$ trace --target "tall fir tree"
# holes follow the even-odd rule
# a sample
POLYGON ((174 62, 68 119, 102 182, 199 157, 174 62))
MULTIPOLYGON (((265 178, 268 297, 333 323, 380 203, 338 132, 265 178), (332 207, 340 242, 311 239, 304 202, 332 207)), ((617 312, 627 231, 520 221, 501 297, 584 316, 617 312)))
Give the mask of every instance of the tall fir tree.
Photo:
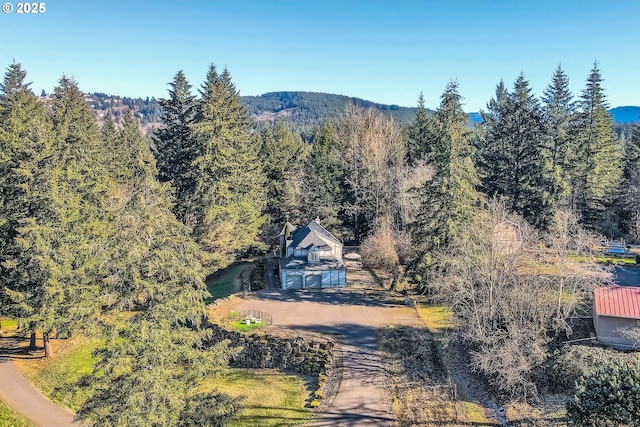
POLYGON ((163 113, 162 123, 164 127, 158 130, 154 138, 155 146, 154 154, 157 160, 159 178, 161 182, 170 182, 174 189, 176 202, 174 208, 175 215, 184 223, 191 226, 196 222, 193 200, 196 184, 193 163, 197 154, 195 143, 191 134, 191 127, 193 123, 195 112, 195 97, 191 92, 191 87, 182 71, 179 70, 170 84, 169 98, 159 100, 163 113))
POLYGON ((113 226, 106 247, 105 278, 100 300, 103 308, 115 309, 115 313, 106 322, 106 344, 98 351, 99 357, 93 372, 82 382, 96 390, 78 411, 78 419, 92 425, 134 425, 138 426, 185 425, 189 423, 189 407, 205 401, 209 404, 202 424, 213 425, 236 410, 235 400, 220 394, 199 395, 193 392, 193 384, 204 375, 213 375, 225 366, 229 355, 226 344, 219 344, 206 351, 201 349, 206 333, 203 327, 205 312, 203 298, 207 293, 203 281, 204 271, 199 262, 199 249, 190 237, 190 231, 173 215, 168 184, 158 183, 155 160, 131 113, 127 110, 114 149, 117 155, 116 182, 110 193, 108 211, 113 226), (133 316, 117 315, 120 310, 134 312, 133 316))
POLYGON ((578 150, 580 156, 576 166, 576 171, 572 185, 572 200, 574 207, 588 227, 601 227, 605 219, 605 214, 612 209, 618 186, 621 182, 623 143, 615 134, 611 115, 607 111, 608 105, 602 84, 603 79, 595 62, 579 101, 580 111, 577 128, 578 150))
POLYGON ((617 210, 620 218, 621 228, 632 236, 636 240, 640 240, 640 123, 634 123, 631 130, 631 134, 629 138, 625 140, 625 152, 623 160, 623 180, 618 193, 617 210))
POLYGON ((551 82, 544 91, 543 102, 543 117, 547 135, 546 138, 547 142, 546 147, 556 181, 559 186, 557 190, 559 198, 565 199, 561 202, 567 205, 570 192, 570 184, 575 173, 575 167, 577 159, 576 138, 576 117, 577 109, 571 92, 569 88, 569 78, 559 65, 553 75, 551 82))
POLYGON ((265 212, 268 217, 268 222, 281 228, 283 223, 288 220, 296 222, 300 220, 299 194, 298 182, 301 166, 304 161, 302 140, 298 134, 294 134, 283 122, 279 121, 274 125, 265 127, 259 132, 260 144, 260 157, 262 161, 267 187, 267 200, 265 212))
POLYGON ((314 129, 311 141, 311 149, 305 164, 301 181, 302 213, 303 220, 308 221, 320 216, 324 226, 339 234, 343 234, 340 230, 344 217, 343 210, 345 185, 344 180, 344 172, 341 165, 341 147, 333 122, 325 121, 314 129))
POLYGON ((441 104, 433 116, 434 142, 438 149, 433 151, 432 165, 435 170, 434 177, 425 183, 420 190, 420 207, 414 223, 410 226, 413 242, 418 256, 413 265, 413 280, 424 286, 435 266, 437 253, 446 249, 458 232, 461 226, 471 220, 480 201, 480 195, 477 191, 480 182, 473 162, 474 151, 471 141, 471 134, 467 125, 468 115, 462 110, 462 98, 458 91, 458 82, 450 82, 441 97, 441 104))
POLYGON ((509 163, 507 136, 502 133, 501 121, 505 120, 508 113, 508 101, 509 93, 502 79, 496 87, 496 95, 487 103, 487 112, 481 111, 483 123, 477 134, 476 145, 476 161, 484 193, 492 197, 502 192, 507 186, 509 163))
POLYGON ((433 126, 424 104, 424 98, 421 92, 418 99, 418 104, 416 114, 414 120, 408 128, 406 136, 406 161, 409 166, 414 166, 421 161, 431 160, 431 156, 434 150, 435 136, 433 126))
MULTIPOLYGON (((49 216, 50 201, 47 193, 45 163, 50 154, 51 131, 44 106, 31 91, 29 83, 25 82, 26 74, 21 65, 14 62, 8 67, 3 81, 0 87, 0 316, 8 316, 18 319, 24 327, 32 326, 25 321, 38 309, 36 295, 41 285, 42 270, 37 267, 39 254, 28 251, 21 241, 22 228, 28 221, 42 221, 49 216)), ((36 346, 33 333, 31 345, 36 346)))
POLYGON ((45 157, 25 165, 24 173, 38 173, 38 178, 28 190, 33 194, 39 194, 43 202, 40 209, 46 209, 46 214, 29 216, 22 221, 16 241, 21 245, 21 269, 33 279, 33 285, 17 295, 30 312, 24 320, 30 330, 42 330, 45 340, 45 354, 51 354, 47 339, 52 330, 63 336, 75 330, 91 328, 93 324, 90 320, 100 310, 99 284, 103 266, 102 257, 108 227, 104 211, 104 202, 111 181, 103 165, 107 156, 92 112, 84 100, 84 96, 74 81, 63 77, 55 90, 51 107, 52 141, 45 157))
POLYGON ((243 250, 260 245, 256 238, 265 219, 262 213, 265 203, 264 176, 261 163, 258 157, 259 147, 256 139, 250 134, 252 123, 227 70, 219 75, 212 64, 200 92, 201 98, 197 103, 194 122, 191 126, 192 135, 196 149, 196 156, 193 162, 195 188, 193 199, 196 222, 193 236, 207 255, 204 263, 210 272, 229 265, 243 250))
POLYGON ((498 86, 496 98, 490 101, 487 113, 483 113, 484 125, 483 137, 479 144, 482 169, 482 180, 484 192, 490 196, 499 196, 505 198, 507 205, 511 210, 520 214, 530 223, 543 228, 547 226, 557 203, 557 184, 544 146, 545 130, 542 120, 542 114, 538 101, 531 93, 528 81, 521 74, 514 84, 513 93, 507 93, 502 82, 498 86))

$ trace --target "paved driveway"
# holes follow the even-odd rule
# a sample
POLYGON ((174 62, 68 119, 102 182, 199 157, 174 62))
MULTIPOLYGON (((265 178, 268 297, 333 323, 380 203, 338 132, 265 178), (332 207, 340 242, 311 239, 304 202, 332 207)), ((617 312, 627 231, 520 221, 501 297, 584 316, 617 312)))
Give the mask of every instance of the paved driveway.
POLYGON ((313 426, 336 426, 367 425, 386 426, 393 425, 394 419, 390 412, 390 403, 383 386, 384 375, 377 354, 376 329, 389 324, 419 325, 419 321, 414 310, 389 300, 383 292, 360 287, 348 287, 343 289, 309 290, 269 290, 256 293, 242 300, 234 309, 240 311, 255 309, 273 315, 273 327, 280 329, 290 329, 293 333, 297 330, 338 334, 342 337, 343 349, 343 367, 342 380, 336 397, 331 407, 315 422, 313 426))
POLYGON ((48 427, 69 427, 78 426, 78 424, 73 424, 73 414, 60 408, 52 403, 37 391, 26 380, 10 360, 0 357, 0 399, 4 401, 8 406, 24 416, 37 426, 48 427))
POLYGON ((630 267, 615 266, 613 270, 614 278, 617 283, 622 286, 629 286, 640 287, 640 268, 630 267))

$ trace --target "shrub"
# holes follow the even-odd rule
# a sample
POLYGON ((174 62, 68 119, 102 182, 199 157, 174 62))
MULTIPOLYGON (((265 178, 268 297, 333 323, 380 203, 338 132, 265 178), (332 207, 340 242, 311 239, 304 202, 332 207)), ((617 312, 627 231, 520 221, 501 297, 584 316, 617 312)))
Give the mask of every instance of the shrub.
POLYGON ((576 388, 576 392, 572 400, 568 401, 566 405, 569 424, 575 426, 591 427, 624 425, 629 426, 637 425, 640 418, 640 401, 638 397, 640 393, 640 367, 639 363, 619 362, 614 362, 588 377, 580 381, 576 388))
POLYGON ((635 354, 621 352, 608 348, 579 345, 572 345, 570 346, 565 346, 555 351, 548 363, 548 369, 544 370, 546 377, 539 380, 539 384, 543 382, 554 392, 566 392, 572 390, 575 386, 582 378, 593 375, 602 367, 609 364, 613 361, 627 361, 634 360, 635 354))
POLYGON ((252 291, 256 291, 264 289, 264 279, 265 267, 267 262, 264 258, 256 262, 251 272, 250 277, 250 286, 252 291))
POLYGON ((393 229, 387 225, 382 225, 370 236, 364 240, 360 248, 360 252, 363 264, 367 267, 384 271, 391 274, 397 270, 399 263, 399 257, 396 251, 395 244, 395 238, 393 229))

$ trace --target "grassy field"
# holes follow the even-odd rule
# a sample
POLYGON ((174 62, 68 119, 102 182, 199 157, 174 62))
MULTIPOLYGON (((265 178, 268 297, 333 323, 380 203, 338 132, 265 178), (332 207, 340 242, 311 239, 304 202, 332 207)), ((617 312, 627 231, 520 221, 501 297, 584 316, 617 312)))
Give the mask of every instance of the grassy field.
POLYGON ((16 331, 17 327, 17 323, 14 319, 0 318, 0 333, 12 333, 16 331))
POLYGON ((202 392, 216 389, 232 396, 245 396, 242 405, 243 409, 234 418, 231 423, 231 427, 260 426, 299 426, 311 421, 312 413, 304 407, 309 394, 302 379, 296 376, 283 374, 275 370, 265 369, 233 369, 221 377, 205 382, 202 387, 202 392))
MULTIPOLYGON (((248 396, 242 403, 243 409, 232 422, 231 426, 291 426, 303 424, 311 418, 313 414, 304 406, 309 394, 302 379, 296 376, 284 374, 274 370, 254 370, 232 369, 218 378, 203 381, 200 392, 215 388, 233 396, 248 396)), ((68 340, 52 340, 54 355, 51 359, 25 360, 16 361, 16 365, 29 380, 33 384, 55 403, 76 411, 87 396, 72 389, 72 387, 62 388, 61 385, 72 384, 84 374, 91 372, 94 361, 90 354, 100 342, 96 340, 87 341, 79 338, 68 340)))
MULTIPOLYGON (((600 263, 610 263, 615 264, 622 263, 626 266, 636 266, 635 257, 630 257, 608 256, 600 256, 596 257, 593 257, 593 261, 600 263)), ((575 262, 586 262, 590 259, 586 256, 579 256, 570 256, 568 260, 575 262)))
POLYGON ((441 336, 454 327, 453 318, 453 314, 445 306, 426 304, 420 304, 417 308, 420 317, 424 325, 434 336, 439 337, 441 336))
MULTIPOLYGON (((437 347, 443 358, 446 360, 446 341, 448 332, 455 327, 453 314, 448 308, 438 305, 426 304, 422 304, 417 306, 419 316, 425 326, 433 336, 437 347)), ((461 400, 461 405, 469 422, 473 425, 482 425, 491 421, 486 417, 484 408, 476 403, 464 399, 464 396, 460 396, 461 400)))
POLYGON ((87 394, 74 390, 64 390, 61 385, 75 383, 81 376, 91 373, 94 361, 91 355, 93 351, 100 342, 96 340, 86 340, 79 337, 67 340, 52 340, 53 357, 46 359, 16 360, 14 362, 28 380, 45 395, 58 405, 75 411, 86 398, 87 394))
POLYGON ((0 427, 30 427, 34 426, 31 423, 9 408, 0 400, 0 427))
POLYGON ((247 324, 240 320, 238 320, 231 323, 230 326, 237 330, 241 332, 249 332, 265 327, 266 325, 264 322, 247 324))
POLYGON ((224 298, 234 293, 235 282, 244 269, 248 267, 252 262, 239 262, 230 266, 223 270, 218 272, 213 275, 208 277, 205 282, 208 290, 212 297, 206 299, 204 303, 208 304, 220 298, 224 298))

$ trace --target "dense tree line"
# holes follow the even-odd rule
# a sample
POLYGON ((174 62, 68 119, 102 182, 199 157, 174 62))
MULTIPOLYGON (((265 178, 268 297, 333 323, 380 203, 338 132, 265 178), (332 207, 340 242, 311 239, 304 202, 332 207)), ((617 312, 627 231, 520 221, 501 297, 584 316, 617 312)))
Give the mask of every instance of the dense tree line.
MULTIPOLYGON (((90 397, 79 409, 77 419, 91 425, 218 425, 237 410, 237 401, 219 393, 194 394, 193 379, 213 374, 226 366, 230 352, 224 343, 201 351, 202 340, 207 337, 204 298, 207 294, 204 281, 210 257, 202 248, 199 231, 215 219, 210 205, 202 204, 223 181, 224 195, 240 188, 227 183, 236 179, 237 153, 228 151, 236 138, 249 141, 246 119, 238 128, 234 116, 224 109, 237 107, 228 71, 219 76, 211 72, 202 92, 208 94, 195 113, 205 123, 217 122, 213 133, 203 126, 192 134, 200 144, 197 158, 214 155, 231 162, 230 170, 203 178, 196 176, 198 187, 192 194, 195 214, 198 228, 185 225, 174 213, 174 192, 170 185, 159 181, 155 158, 132 113, 126 112, 119 127, 109 115, 101 128, 75 81, 62 76, 47 105, 34 95, 19 64, 13 63, 8 68, 0 89, 0 315, 16 318, 25 330, 44 334, 45 354, 50 355, 49 336, 65 337, 77 333, 97 334, 107 342, 97 351, 98 361, 93 373, 81 382, 91 389, 90 397), (221 99, 213 100, 215 84, 221 99), (222 149, 212 148, 212 141, 221 143, 222 149)), ((239 152, 249 149, 249 159, 255 159, 257 150, 244 147, 239 152)), ((262 198, 250 193, 251 203, 261 203, 262 198)), ((204 174, 215 167, 203 163, 204 174)), ((228 225, 235 217, 225 216, 228 225)), ((246 227, 245 217, 238 219, 246 227)), ((240 120, 245 117, 238 107, 240 120)), ((244 182, 241 195, 247 192, 244 182)))

